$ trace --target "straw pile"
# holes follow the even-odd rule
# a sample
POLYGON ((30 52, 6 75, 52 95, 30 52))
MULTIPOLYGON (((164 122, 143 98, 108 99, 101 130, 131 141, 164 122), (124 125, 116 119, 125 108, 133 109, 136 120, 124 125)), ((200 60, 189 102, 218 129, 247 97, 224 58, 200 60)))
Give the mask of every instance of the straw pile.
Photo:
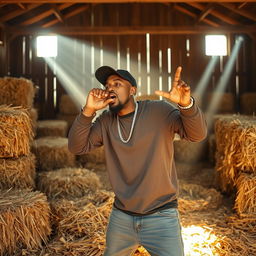
POLYGON ((104 146, 102 146, 97 148, 87 153, 82 155, 78 155, 77 158, 78 162, 82 164, 84 167, 84 164, 89 163, 96 163, 94 164, 101 163, 105 163, 105 155, 104 146))
POLYGON ((64 199, 57 201, 53 201, 51 204, 54 221, 56 226, 57 236, 55 240, 48 246, 49 252, 56 256, 69 255, 102 255, 105 247, 105 233, 114 198, 113 193, 102 190, 100 190, 95 193, 89 195, 85 197, 80 198, 73 201, 69 201, 64 199))
POLYGON ((34 183, 35 175, 35 158, 33 154, 29 154, 28 156, 25 156, 17 158, 12 158, 0 159, 0 189, 19 188, 17 189, 26 188, 34 188, 35 186, 35 181, 34 183))
POLYGON ((32 81, 31 81, 27 79, 23 78, 3 77, 5 78, 0 78, 0 104, 7 104, 7 105, 11 104, 14 106, 21 106, 25 108, 31 108, 33 104, 33 101, 35 93, 34 87, 32 81))
POLYGON ((209 189, 204 188, 200 185, 180 182, 180 188, 179 207, 179 211, 183 213, 188 212, 199 211, 213 209, 217 209, 220 205, 222 201, 222 197, 221 194, 214 189, 213 188, 209 189))
POLYGON ((50 198, 64 198, 81 197, 91 192, 94 192, 102 186, 100 182, 99 177, 94 173, 86 169, 76 168, 65 168, 57 170, 43 173, 39 174, 38 189, 46 194, 50 198))
POLYGON ((200 163, 194 163, 190 164, 186 163, 182 163, 177 161, 175 163, 176 167, 177 175, 179 179, 187 180, 192 178, 193 177, 198 173, 200 173, 201 167, 202 169, 202 164, 200 163))
POLYGON ((250 214, 252 213, 256 214, 256 175, 252 174, 250 174, 242 173, 238 178, 236 182, 237 192, 237 194, 235 204, 235 208, 239 215, 240 214, 246 213, 250 214))
POLYGON ((70 96, 66 94, 62 94, 64 95, 61 95, 60 99, 59 112, 63 114, 70 115, 77 115, 79 112, 79 107, 78 107, 70 96))
POLYGON ((206 143, 205 141, 201 142, 192 142, 184 140, 175 140, 174 143, 174 156, 177 162, 178 161, 184 163, 194 163, 205 159, 206 157, 207 150, 206 147, 206 143))
POLYGON ((0 216, 1 220, 0 225, 0 255, 13 255, 13 253, 21 248, 27 248, 29 249, 41 247, 42 243, 47 243, 47 237, 51 231, 49 220, 50 209, 45 196, 38 192, 31 192, 27 190, 21 190, 19 191, 5 191, 0 193, 0 216))
POLYGON ((256 135, 256 118, 249 117, 245 116, 237 116, 220 116, 215 123, 216 148, 217 152, 216 163, 216 168, 219 173, 220 171, 220 177, 222 180, 223 185, 223 190, 226 191, 229 186, 233 186, 240 172, 256 173, 256 135))
POLYGON ((159 96, 155 94, 151 94, 149 95, 144 95, 136 96, 136 101, 153 100, 160 100, 160 96, 159 96))
POLYGON ((70 115, 59 113, 57 115, 57 119, 59 120, 63 120, 67 122, 68 124, 68 130, 69 130, 77 116, 77 114, 75 115, 70 115))
POLYGON ((75 155, 71 154, 68 149, 67 144, 68 144, 68 140, 67 138, 55 137, 45 137, 34 140, 32 147, 32 151, 36 156, 37 161, 37 165, 40 170, 50 170, 62 168, 67 167, 71 167, 75 166, 75 155))
POLYGON ((218 103, 216 107, 215 113, 221 114, 228 113, 234 113, 235 111, 235 96, 231 93, 219 93, 213 92, 215 93, 208 93, 206 97, 207 102, 207 106, 213 99, 217 98, 219 99, 218 103))
POLYGON ((241 95, 240 100, 240 105, 242 113, 248 115, 255 115, 256 113, 256 94, 255 92, 253 93, 245 93, 241 95))
POLYGON ((32 141, 33 135, 31 121, 27 112, 24 108, 18 107, 13 107, 2 105, 0 107, 0 158, 7 158, 12 157, 27 156, 30 152, 30 142, 32 141))
POLYGON ((66 137, 67 133, 68 124, 66 121, 62 120, 44 120, 42 121, 38 121, 37 124, 37 137, 53 136, 58 137, 66 137))
POLYGON ((31 120, 32 124, 33 132, 35 135, 36 131, 38 117, 38 113, 37 109, 33 108, 29 109, 28 110, 29 116, 31 120))

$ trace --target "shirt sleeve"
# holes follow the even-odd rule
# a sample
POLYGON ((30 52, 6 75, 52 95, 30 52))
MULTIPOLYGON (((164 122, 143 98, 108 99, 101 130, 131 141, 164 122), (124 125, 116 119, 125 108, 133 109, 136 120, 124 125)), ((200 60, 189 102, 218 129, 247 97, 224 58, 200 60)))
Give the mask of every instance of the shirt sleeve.
POLYGON ((199 142, 206 138, 207 134, 207 126, 205 117, 200 108, 199 108, 194 99, 194 103, 192 107, 188 109, 180 109, 176 108, 174 109, 172 108, 168 115, 168 120, 170 127, 171 130, 175 133, 179 134, 179 135, 181 139, 185 139, 192 142, 199 142))
POLYGON ((92 150, 97 147, 99 147, 103 145, 102 134, 102 126, 101 121, 99 117, 93 123, 92 121, 94 117, 87 117, 81 113, 76 117, 76 118, 71 127, 68 136, 68 145, 69 151, 73 153, 74 154, 79 155, 84 154, 92 150))

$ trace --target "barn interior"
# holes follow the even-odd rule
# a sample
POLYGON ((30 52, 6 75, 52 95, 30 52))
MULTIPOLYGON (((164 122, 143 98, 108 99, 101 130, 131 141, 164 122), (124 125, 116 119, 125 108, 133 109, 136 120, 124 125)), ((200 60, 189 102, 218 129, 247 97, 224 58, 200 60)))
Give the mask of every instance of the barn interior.
MULTIPOLYGON (((174 141, 174 155, 179 183, 179 208, 185 256, 214 255, 227 256, 256 255, 256 40, 256 1, 242 1, 226 0, 222 1, 122 0, 6 0, 0 2, 0 199, 0 255, 21 256, 104 255, 106 229, 114 198, 114 194, 108 179, 104 146, 84 155, 76 156, 68 150, 68 132, 73 122, 85 104, 87 95, 92 88, 103 88, 95 77, 95 70, 99 67, 105 65, 118 69, 126 69, 136 78, 138 86, 135 100, 166 100, 154 94, 155 90, 171 91, 175 69, 182 66, 182 78, 191 88, 193 98, 204 114, 208 125, 208 137, 202 142, 189 142, 176 137, 174 141)), ((150 256, 149 252, 140 245, 133 255, 150 256)))

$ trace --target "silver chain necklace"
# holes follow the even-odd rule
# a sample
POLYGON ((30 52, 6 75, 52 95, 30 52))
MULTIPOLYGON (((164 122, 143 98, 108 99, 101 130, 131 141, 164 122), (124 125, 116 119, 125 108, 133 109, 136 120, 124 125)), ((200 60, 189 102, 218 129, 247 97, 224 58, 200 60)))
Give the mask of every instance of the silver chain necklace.
POLYGON ((130 132, 127 140, 124 139, 121 133, 120 125, 119 121, 119 117, 117 114, 117 122, 118 132, 120 139, 123 143, 128 143, 132 135, 134 129, 135 121, 137 115, 138 107, 138 103, 136 102, 134 117, 133 118, 130 132))

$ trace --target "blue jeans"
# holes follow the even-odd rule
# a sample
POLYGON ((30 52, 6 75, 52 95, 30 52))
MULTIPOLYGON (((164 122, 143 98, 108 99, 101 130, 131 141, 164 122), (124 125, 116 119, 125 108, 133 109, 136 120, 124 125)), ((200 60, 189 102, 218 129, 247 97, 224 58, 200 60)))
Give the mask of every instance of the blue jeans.
POLYGON ((136 250, 139 245, 141 245, 149 252, 151 256, 184 256, 184 252, 178 210, 174 208, 162 210, 152 214, 144 216, 131 216, 113 207, 108 224, 106 238, 106 248, 103 256, 125 256, 132 255, 136 250))

